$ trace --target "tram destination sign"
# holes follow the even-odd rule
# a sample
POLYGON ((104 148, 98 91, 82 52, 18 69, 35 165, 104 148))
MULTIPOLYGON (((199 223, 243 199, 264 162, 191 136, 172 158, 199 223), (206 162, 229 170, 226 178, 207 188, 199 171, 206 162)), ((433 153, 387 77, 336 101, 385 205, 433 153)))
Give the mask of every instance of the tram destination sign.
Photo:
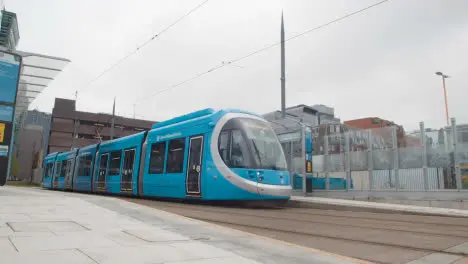
POLYGON ((8 52, 0 51, 0 187, 5 184, 8 174, 10 160, 11 156, 14 121, 15 107, 20 73, 21 65, 21 56, 8 52))

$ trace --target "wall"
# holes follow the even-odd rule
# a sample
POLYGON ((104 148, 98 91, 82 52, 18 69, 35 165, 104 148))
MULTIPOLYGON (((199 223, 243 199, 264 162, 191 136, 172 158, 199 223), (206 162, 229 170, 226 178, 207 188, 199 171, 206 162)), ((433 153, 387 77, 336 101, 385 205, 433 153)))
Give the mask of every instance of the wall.
POLYGON ((41 165, 41 154, 43 151, 43 130, 42 126, 36 125, 25 125, 19 133, 18 139, 14 155, 15 155, 19 165, 19 171, 18 175, 14 175, 18 178, 22 180, 26 180, 30 178, 32 174, 32 170, 36 167, 41 165))
POLYGON ((43 175, 44 169, 42 168, 36 168, 38 169, 34 169, 32 173, 32 183, 37 184, 41 184, 42 182, 43 175))
MULTIPOLYGON (((48 153, 70 150, 73 147, 79 148, 97 143, 101 141, 110 140, 112 132, 111 126, 112 120, 112 115, 103 113, 92 113, 76 111, 75 105, 75 101, 66 99, 56 98, 54 107, 52 113, 52 117, 50 129, 50 136, 48 146, 48 153)), ((114 118, 114 138, 118 138, 138 133, 146 129, 150 129, 155 122, 151 121, 133 119, 116 116, 114 118)))

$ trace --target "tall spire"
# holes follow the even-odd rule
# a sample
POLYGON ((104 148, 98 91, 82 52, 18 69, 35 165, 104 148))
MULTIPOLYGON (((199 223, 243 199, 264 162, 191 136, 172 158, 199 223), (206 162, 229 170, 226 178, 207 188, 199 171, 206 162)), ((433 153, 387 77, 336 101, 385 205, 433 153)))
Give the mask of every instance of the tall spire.
POLYGON ((114 97, 113 107, 112 116, 111 131, 110 139, 112 140, 114 137, 114 131, 115 115, 115 111, 116 97, 114 97))
POLYGON ((115 111, 116 97, 114 97, 113 108, 112 114, 114 118, 115 115, 115 111))
POLYGON ((281 19, 281 109, 282 117, 285 118, 285 42, 284 25, 283 12, 282 10, 281 19))

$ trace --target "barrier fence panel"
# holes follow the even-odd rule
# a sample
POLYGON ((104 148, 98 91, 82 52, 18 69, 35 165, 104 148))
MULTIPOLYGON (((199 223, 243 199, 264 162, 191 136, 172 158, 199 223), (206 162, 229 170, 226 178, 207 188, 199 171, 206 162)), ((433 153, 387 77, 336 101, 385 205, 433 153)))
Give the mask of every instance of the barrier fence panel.
POLYGON ((274 127, 283 148, 291 177, 291 184, 294 190, 310 191, 327 190, 382 191, 410 191, 410 192, 451 190, 455 191, 468 190, 468 125, 457 126, 453 118, 452 125, 438 130, 426 129, 422 121, 418 132, 405 133, 401 127, 394 126, 365 130, 347 128, 330 130, 322 127, 309 127, 297 121, 290 121, 283 124, 275 123, 274 127), (307 156, 305 134, 306 130, 312 130, 312 173, 308 173, 305 165, 307 156))
POLYGON ((421 122, 419 131, 407 134, 398 126, 384 127, 367 130, 346 130, 324 135, 315 135, 313 165, 315 177, 322 177, 326 179, 324 186, 314 185, 314 190, 341 190, 368 191, 425 191, 448 190, 468 190, 468 126, 458 127, 453 118, 452 126, 437 130, 427 130, 421 122))
POLYGON ((303 190, 303 182, 302 178, 305 172, 304 169, 304 163, 301 161, 304 159, 302 147, 302 139, 301 130, 291 132, 279 135, 280 142, 283 148, 286 160, 288 165, 288 169, 290 174, 290 181, 292 186, 294 190, 303 190))

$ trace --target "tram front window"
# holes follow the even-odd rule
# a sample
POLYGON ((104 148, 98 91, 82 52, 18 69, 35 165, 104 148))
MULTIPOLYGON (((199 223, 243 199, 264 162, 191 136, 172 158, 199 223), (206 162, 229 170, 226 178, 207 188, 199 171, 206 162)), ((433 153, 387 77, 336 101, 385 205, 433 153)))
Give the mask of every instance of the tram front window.
POLYGON ((280 144, 275 134, 272 129, 262 122, 253 119, 241 118, 231 120, 224 126, 219 138, 218 145, 220 155, 226 165, 232 168, 247 168, 258 169, 281 170, 287 170, 287 164, 280 144))
POLYGON ((244 119, 243 123, 247 138, 248 142, 252 142, 251 143, 253 150, 253 155, 256 161, 258 167, 263 169, 282 170, 287 170, 287 165, 282 148, 278 140, 276 135, 272 129, 268 126, 262 122, 252 119, 244 119))

